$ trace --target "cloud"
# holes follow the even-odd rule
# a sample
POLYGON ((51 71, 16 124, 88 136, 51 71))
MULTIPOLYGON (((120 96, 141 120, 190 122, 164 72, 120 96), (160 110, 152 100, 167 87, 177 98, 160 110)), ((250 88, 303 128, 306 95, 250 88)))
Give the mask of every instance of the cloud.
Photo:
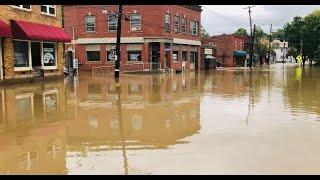
MULTIPOLYGON (((244 9, 247 5, 203 5, 202 18, 201 20, 204 27, 211 35, 226 33, 233 33, 240 27, 246 28, 249 33, 249 20, 248 9, 244 9)), ((252 23, 256 24, 262 28, 265 32, 269 32, 270 25, 273 24, 273 31, 283 27, 287 23, 291 21, 295 16, 304 16, 308 14, 317 9, 320 9, 320 5, 256 5, 252 10, 252 23)))

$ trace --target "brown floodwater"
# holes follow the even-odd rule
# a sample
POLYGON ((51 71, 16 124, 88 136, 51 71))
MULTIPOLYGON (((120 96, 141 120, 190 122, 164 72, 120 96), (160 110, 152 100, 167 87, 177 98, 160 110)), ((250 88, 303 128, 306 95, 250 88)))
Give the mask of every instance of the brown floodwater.
POLYGON ((299 67, 291 65, 276 64, 269 67, 254 68, 253 70, 233 69, 203 71, 169 75, 170 74, 121 75, 119 87, 115 84, 112 75, 81 73, 79 77, 69 77, 61 80, 0 87, 0 174, 320 174, 320 68, 299 67))

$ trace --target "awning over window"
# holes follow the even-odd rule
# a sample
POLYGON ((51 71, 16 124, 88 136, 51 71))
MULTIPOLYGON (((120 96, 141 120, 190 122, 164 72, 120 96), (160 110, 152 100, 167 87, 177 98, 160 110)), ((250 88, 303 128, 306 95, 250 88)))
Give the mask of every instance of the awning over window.
POLYGON ((4 22, 0 20, 0 37, 12 37, 12 35, 11 30, 9 25, 4 22))
POLYGON ((246 57, 247 53, 246 51, 241 51, 237 50, 239 51, 234 51, 233 54, 234 57, 246 57))
POLYGON ((214 59, 216 58, 211 55, 207 55, 206 54, 205 59, 214 59))
POLYGON ((21 21, 11 20, 11 28, 13 36, 13 38, 21 39, 34 40, 46 41, 61 42, 70 42, 71 40, 70 36, 64 31, 63 32, 62 28, 46 25, 28 22, 21 21))

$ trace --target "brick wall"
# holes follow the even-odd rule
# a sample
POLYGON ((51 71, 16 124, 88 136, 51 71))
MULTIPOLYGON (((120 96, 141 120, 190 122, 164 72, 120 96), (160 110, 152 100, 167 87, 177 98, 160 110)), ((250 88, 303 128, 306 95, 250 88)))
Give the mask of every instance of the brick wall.
MULTIPOLYGON (((14 8, 9 5, 0 5, 0 20, 4 21, 10 25, 10 20, 19 20, 29 22, 37 23, 54 26, 58 27, 62 27, 62 18, 61 5, 56 5, 56 16, 51 16, 45 15, 40 13, 40 5, 31 5, 31 11, 22 10, 14 8)), ((14 72, 14 61, 13 44, 11 38, 4 38, 3 42, 4 70, 5 79, 18 78, 28 77, 32 77, 32 71, 18 72, 14 72)), ((63 43, 57 43, 57 55, 56 53, 57 60, 57 64, 58 70, 49 71, 45 71, 45 76, 56 75, 62 75, 63 69, 63 65, 65 61, 64 58, 64 50, 63 43)))
POLYGON ((218 36, 214 36, 207 38, 206 37, 203 41, 204 44, 208 44, 212 43, 212 44, 217 46, 217 59, 223 63, 224 63, 224 65, 228 67, 232 67, 234 62, 233 58, 233 54, 234 50, 243 50, 244 48, 244 42, 243 38, 237 36, 231 35, 222 35, 218 36))

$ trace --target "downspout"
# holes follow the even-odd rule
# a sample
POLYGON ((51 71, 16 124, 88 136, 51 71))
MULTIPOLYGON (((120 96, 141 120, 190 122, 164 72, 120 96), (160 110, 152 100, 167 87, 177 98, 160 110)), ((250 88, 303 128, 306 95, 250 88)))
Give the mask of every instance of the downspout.
POLYGON ((1 50, 1 54, 2 68, 1 66, 2 70, 2 75, 1 73, 2 79, 0 80, 4 80, 5 79, 5 75, 4 62, 4 51, 3 42, 3 38, 0 38, 1 48, 0 52, 1 50))

